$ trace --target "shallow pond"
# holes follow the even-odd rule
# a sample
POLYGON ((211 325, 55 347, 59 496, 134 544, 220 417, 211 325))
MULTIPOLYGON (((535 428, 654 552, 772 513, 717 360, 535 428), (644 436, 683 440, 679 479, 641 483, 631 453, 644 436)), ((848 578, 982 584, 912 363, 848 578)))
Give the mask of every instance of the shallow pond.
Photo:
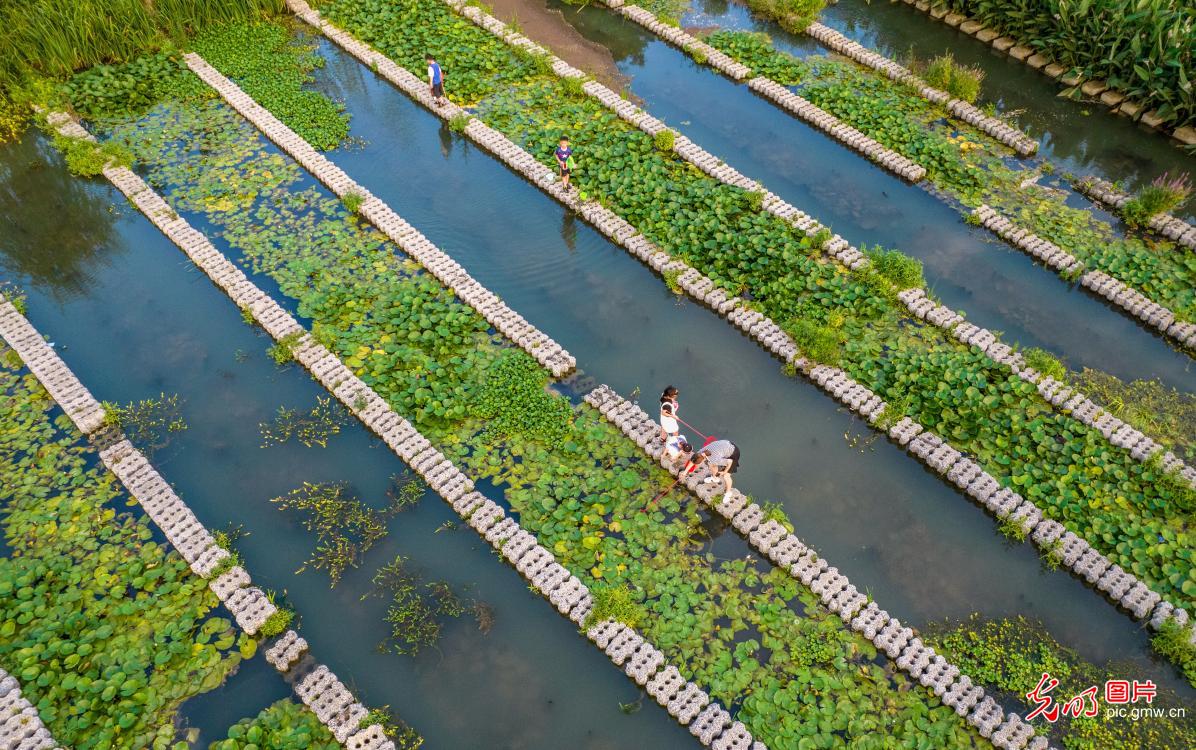
MULTIPOLYGON (((353 420, 324 448, 306 448, 295 441, 263 450, 258 424, 269 421, 280 406, 308 410, 325 390, 297 365, 280 370, 264 354, 270 340, 244 324, 236 307, 113 188, 71 178, 45 143, 31 137, 0 152, 11 172, 4 188, 24 197, 3 219, 3 273, 29 291, 28 314, 98 399, 122 402, 175 392, 184 399, 183 415, 189 427, 154 457, 155 463, 210 530, 241 526, 248 534, 235 543, 256 583, 279 591, 300 615, 300 628, 316 659, 329 665, 370 707, 388 704, 427 738, 429 747, 600 748, 686 745, 689 735, 653 703, 634 715, 623 715, 618 704, 636 701, 640 692, 540 597, 529 593, 518 573, 498 560, 470 528, 437 530, 458 516, 433 494, 389 523, 390 534, 333 590, 322 571, 294 575, 316 544, 294 514, 281 512, 268 501, 307 482, 348 481, 365 502, 381 508, 389 482, 405 465, 353 420), (402 553, 431 580, 449 580, 467 600, 484 601, 494 609, 494 626, 484 635, 470 615, 446 622, 440 646, 413 658, 379 654, 375 648, 385 635, 383 599, 358 600, 369 590, 372 571, 402 553), (44 246, 46 274, 32 278, 18 269, 11 252, 38 253, 44 246), (57 251, 52 240, 73 237, 78 252, 57 251), (74 268, 71 284, 59 285, 57 269, 74 268)), ((287 691, 260 656, 219 691, 183 707, 188 723, 201 729, 204 748, 238 718, 252 715, 287 691)))
MULTIPOLYGON (((630 78, 629 90, 650 111, 718 157, 829 226, 855 245, 895 247, 923 260, 928 286, 950 307, 966 312, 972 323, 1005 333, 1010 342, 1043 347, 1062 357, 1072 368, 1093 367, 1125 379, 1155 378, 1184 391, 1196 390, 1189 357, 1091 294, 1069 284, 984 229, 967 225, 957 211, 916 184, 912 186, 742 86, 697 63, 647 30, 601 7, 571 8, 558 0, 549 0, 584 36, 612 48, 621 71, 630 78)), ((777 30, 776 26, 754 20, 742 6, 713 3, 685 18, 684 25, 777 30)), ((809 37, 796 38, 776 33, 781 48, 799 55, 822 50, 809 37)))
POLYGON ((1030 546, 1011 547, 997 534, 990 518, 848 414, 806 382, 784 377, 777 362, 708 310, 677 300, 654 274, 492 158, 486 156, 349 57, 324 44, 329 66, 319 76, 322 89, 347 104, 354 132, 366 145, 340 149, 331 157, 359 182, 383 199, 515 309, 566 346, 588 374, 626 394, 638 387, 649 402, 665 383, 681 387, 685 418, 704 433, 733 437, 746 455, 738 486, 761 499, 782 499, 797 525, 797 533, 899 616, 920 623, 975 611, 998 615, 1027 611, 1042 617, 1071 644, 1098 659, 1124 653, 1129 642, 1145 644, 1134 623, 1064 574, 1044 572, 1030 546))
MULTIPOLYGON (((381 507, 390 478, 403 464, 354 422, 324 448, 305 448, 295 442, 263 450, 258 426, 280 407, 310 408, 324 391, 299 368, 278 369, 263 353, 269 341, 243 324, 235 306, 184 260, 184 256, 110 187, 71 178, 42 140, 32 136, 0 150, 0 268, 29 292, 29 315, 98 398, 123 402, 167 392, 182 395, 188 428, 157 456, 157 464, 210 529, 241 525, 248 534, 237 543, 256 582, 280 591, 297 610, 314 655, 354 686, 369 706, 388 704, 426 736, 430 747, 602 748, 691 746, 689 735, 651 702, 629 716, 618 709, 640 692, 467 529, 443 530, 453 513, 433 496, 390 522, 390 535, 334 590, 320 572, 294 573, 315 546, 313 537, 267 501, 307 481, 349 481, 366 502, 381 507), (360 600, 372 571, 401 552, 433 579, 446 579, 495 609, 495 626, 485 635, 468 616, 447 623, 440 647, 414 659, 377 654, 384 632, 382 599, 360 600)), ((805 382, 783 377, 778 362, 704 308, 678 301, 652 273, 351 59, 323 44, 330 66, 319 75, 323 89, 347 102, 357 143, 329 155, 523 315, 568 347, 588 374, 626 394, 639 387, 649 401, 666 382, 680 385, 687 421, 742 444, 746 461, 737 484, 761 499, 781 499, 797 525, 797 532, 893 613, 914 624, 980 611, 989 616, 1039 616, 1057 637, 1089 659, 1129 658, 1140 675, 1180 688, 1170 667, 1151 662, 1142 630, 1078 581, 1043 568, 1031 547, 1004 542, 989 517, 805 382)), ((226 687, 185 707, 184 715, 209 741, 237 718, 254 714, 281 693, 281 681, 256 665, 246 667, 226 687)), ((725 530, 714 548, 723 556, 743 554, 743 542, 725 530)))
MULTIPOLYGON (((1196 155, 1177 146, 1168 136, 1132 122, 1129 118, 1108 114, 1099 102, 1075 101, 1057 96, 1064 87, 1028 66, 906 4, 884 0, 843 0, 827 7, 819 20, 844 34, 891 57, 903 58, 912 50, 919 60, 950 52, 962 63, 978 66, 986 72, 980 102, 994 101, 1002 111, 1018 111, 1017 121, 1028 134, 1040 141, 1040 152, 1056 161, 1063 169, 1079 175, 1094 175, 1121 182, 1133 190, 1164 173, 1196 172, 1196 155)), ((1196 195, 1174 213, 1190 219, 1196 218, 1196 195)))

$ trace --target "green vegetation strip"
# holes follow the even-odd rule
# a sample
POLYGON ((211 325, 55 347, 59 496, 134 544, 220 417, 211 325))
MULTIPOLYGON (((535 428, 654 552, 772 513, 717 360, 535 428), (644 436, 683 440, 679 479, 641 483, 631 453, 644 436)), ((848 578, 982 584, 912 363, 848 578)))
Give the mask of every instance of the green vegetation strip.
MULTIPOLYGON (((756 77, 748 85, 754 89, 779 100, 785 108, 889 170, 909 180, 918 181, 925 177, 926 169, 884 146, 830 114, 789 92, 773 92, 769 90, 770 80, 756 77)), ((675 27, 663 23, 650 12, 635 5, 623 5, 617 2, 608 5, 618 13, 642 25, 681 49, 702 64, 710 65, 738 81, 750 76, 751 70, 719 50, 675 27)))
MULTIPOLYGON (((781 320, 804 350, 843 364, 850 375, 978 459, 983 468, 1091 542, 1125 568, 1178 601, 1190 601, 1185 585, 1196 593, 1196 573, 1186 552, 1188 534, 1181 514, 1190 512, 1187 487, 1155 481, 1162 472, 1110 447, 1101 433, 1049 407, 1030 385, 979 352, 964 350, 935 329, 902 324, 890 282, 878 272, 847 274, 815 259, 818 253, 811 239, 767 213, 754 211, 744 191, 712 183, 656 149, 649 139, 552 79, 540 75, 512 88, 499 86, 478 109, 481 116, 546 161, 560 132, 572 132, 579 153, 592 155, 575 180, 582 191, 596 191, 653 242, 692 264, 703 266, 721 287, 749 291, 760 309, 781 320)), ((430 30, 441 30, 437 48, 465 47, 480 34, 479 50, 491 50, 491 41, 434 2, 375 2, 367 6, 333 3, 327 11, 390 52, 417 65, 430 30), (422 31, 417 47, 405 39, 416 18, 422 31)), ((481 51, 473 58, 462 58, 457 74, 470 85, 485 86, 487 79, 478 71, 502 69, 508 62, 481 51)))
POLYGON ((998 692, 1004 700, 1023 706, 1027 713, 1036 706, 1025 697, 1047 672, 1060 683, 1049 693, 1058 707, 1095 686, 1097 693, 1083 702, 1085 709, 1097 704, 1098 714, 1087 716, 1061 714, 1057 722, 1049 726, 1051 736, 1067 750, 1102 750, 1109 747, 1125 750, 1196 747, 1196 723, 1192 717, 1196 701, 1181 698, 1169 690, 1159 687, 1157 697, 1147 706, 1140 698, 1137 705, 1121 706, 1107 701, 1104 691, 1107 680, 1134 682, 1140 678, 1135 666, 1121 661, 1098 666, 1081 658, 1076 652, 1062 645, 1039 623, 1020 618, 991 620, 975 616, 961 622, 936 623, 928 628, 927 640, 998 692), (1145 709, 1151 712, 1137 719, 1118 713, 1118 709, 1145 709))
POLYGON ((988 115, 970 103, 975 100, 978 83, 973 83, 970 97, 961 90, 958 98, 947 92, 929 85, 907 68, 859 44, 827 26, 814 22, 805 29, 805 33, 814 38, 828 48, 878 72, 895 81, 906 84, 933 104, 941 105, 953 115, 966 122, 1024 156, 1037 152, 1038 145, 1036 141, 996 116, 988 115))
MULTIPOLYGON (((701 517, 686 494, 667 494, 654 511, 641 512, 668 479, 590 408, 560 409, 560 398, 544 391, 547 378, 527 355, 503 346, 476 314, 407 262, 379 234, 360 225, 339 202, 309 188, 292 188, 300 176, 294 164, 266 151, 231 111, 202 102, 165 105, 142 121, 119 126, 113 136, 128 145, 154 182, 167 187, 178 212, 198 212, 256 269, 272 276, 314 322, 314 332, 356 373, 351 380, 332 363, 324 381, 350 406, 355 400, 355 382, 364 382, 473 475, 501 483, 523 526, 589 587, 625 589, 645 615, 638 626, 686 676, 709 686, 713 699, 731 701, 751 685, 752 692, 738 715, 753 735, 770 744, 846 731, 851 736, 879 729, 912 746, 930 731, 944 734, 954 746, 972 746, 976 736, 948 709, 932 706, 927 692, 898 689, 909 681, 872 663, 875 647, 849 632, 786 574, 747 561, 721 562, 701 555, 701 517), (842 712, 844 699, 853 703, 853 716, 842 712)), ((313 345, 305 339, 291 342, 297 357, 305 357, 313 345)), ((477 520, 500 524, 498 515, 477 520)), ((368 398, 358 407, 375 408, 368 398)))
POLYGON ((55 403, 33 375, 20 374, 21 358, 7 348, 0 363, 3 397, 0 402, 0 500, 4 500, 2 522, 7 554, 0 562, 0 662, 21 680, 23 690, 57 740, 72 748, 144 747, 167 748, 173 743, 175 711, 186 698, 219 687, 242 659, 253 656, 257 643, 222 617, 211 616, 220 601, 177 553, 156 542, 147 519, 116 508, 133 503, 110 473, 95 464, 95 451, 65 416, 53 416, 55 403))

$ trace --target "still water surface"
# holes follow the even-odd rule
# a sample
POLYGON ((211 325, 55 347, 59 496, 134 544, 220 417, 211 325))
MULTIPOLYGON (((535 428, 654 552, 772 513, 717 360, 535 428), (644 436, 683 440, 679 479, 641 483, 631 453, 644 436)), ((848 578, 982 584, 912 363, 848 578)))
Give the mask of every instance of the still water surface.
MULTIPOLYGON (((324 391, 299 368, 278 369, 263 354, 269 341, 243 324, 238 311, 155 228, 105 184, 72 179, 43 141, 33 135, 0 151, 0 269, 29 291, 29 315, 99 399, 125 402, 167 392, 181 395, 189 428, 156 458, 161 470, 211 529, 242 525, 248 533, 238 545, 256 582, 285 593, 317 658, 328 664, 371 705, 390 704, 436 747, 690 747, 690 736, 652 703, 628 716, 617 705, 635 700, 639 692, 468 530, 444 530, 452 511, 432 497, 390 522, 390 535, 334 590, 318 572, 294 574, 315 545, 310 534, 268 502, 307 481, 348 481, 366 502, 381 507, 389 479, 405 467, 354 422, 322 449, 292 443, 263 450, 259 428, 281 406, 308 409, 324 391), (495 609, 495 626, 485 635, 469 617, 447 623, 440 647, 413 659, 379 654, 384 602, 363 600, 372 571, 398 554, 406 555, 432 579, 446 579, 495 609)), ((1055 635, 1090 659, 1131 658, 1141 674, 1177 686, 1171 668, 1151 662, 1144 635, 1129 619, 1069 575, 1044 570, 1029 545, 1012 546, 996 533, 990 518, 806 383, 783 377, 777 362, 712 313, 677 299, 645 268, 351 59, 324 45, 329 62, 320 86, 347 103, 358 143, 330 156, 534 323, 567 346, 589 374, 626 394, 639 387, 649 397, 670 381, 681 387, 687 418, 704 431, 730 437, 742 445, 745 459, 738 486, 758 497, 783 501, 801 535, 895 615, 916 625, 979 611, 990 616, 1028 615, 1042 618, 1055 635)), ((187 719, 211 741, 236 717, 251 715, 286 691, 259 666, 248 666, 223 689, 186 707, 187 719)), ((744 546, 731 532, 717 546, 725 554, 739 554, 744 546)))

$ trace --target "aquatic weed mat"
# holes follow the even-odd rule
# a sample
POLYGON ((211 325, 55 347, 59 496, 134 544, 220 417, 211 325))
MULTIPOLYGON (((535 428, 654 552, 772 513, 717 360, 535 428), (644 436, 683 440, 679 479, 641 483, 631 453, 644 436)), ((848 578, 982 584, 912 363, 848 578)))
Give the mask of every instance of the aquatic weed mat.
POLYGON ((518 63, 525 55, 489 43, 495 37, 453 15, 439 0, 373 0, 367 3, 334 0, 323 7, 329 18, 403 63, 414 64, 432 33, 440 46, 477 45, 477 55, 458 61, 457 76, 470 79, 476 91, 491 92, 475 106, 478 116, 551 167, 552 149, 563 132, 571 135, 580 158, 574 181, 583 196, 599 199, 664 250, 703 271, 729 294, 738 294, 786 328, 807 356, 840 366, 887 401, 894 412, 910 416, 972 456, 984 469, 1173 601, 1190 606, 1196 596, 1196 578, 1189 527, 1196 500, 1190 488, 1109 443, 1099 432, 1054 408, 1017 375, 938 329, 910 318, 895 297, 896 285, 877 270, 853 271, 823 260, 812 238, 761 208, 751 193, 708 178, 595 101, 546 74, 503 86, 486 77, 487 71, 518 63), (417 50, 407 28, 377 23, 370 14, 402 12, 424 24, 417 50))
POLYGON ((12 351, 4 347, 0 362, 0 501, 7 555, 0 562, 0 663, 21 681, 22 689, 57 740, 75 749, 123 746, 166 748, 174 741, 174 717, 179 705, 189 697, 218 687, 235 669, 241 658, 253 657, 257 643, 213 611, 220 601, 169 546, 155 541, 151 524, 140 514, 110 506, 135 504, 112 474, 94 463, 95 450, 78 432, 32 375, 26 373, 12 351))
POLYGON ((949 118, 946 110, 922 98, 914 89, 855 63, 816 56, 800 59, 774 48, 765 34, 720 30, 705 38, 708 43, 751 68, 755 74, 767 76, 890 148, 924 166, 934 191, 965 212, 985 203, 1038 236, 1061 247, 1090 266, 1130 285, 1187 321, 1196 317, 1196 255, 1161 237, 1111 225, 1093 212, 1067 205, 1068 192, 1028 182, 1053 172, 1046 160, 1012 162, 1013 151, 968 125, 949 118))
POLYGON ((204 220, 240 256, 249 271, 270 276, 314 323, 316 335, 475 479, 492 479, 528 529, 591 587, 630 587, 644 613, 640 628, 676 663, 729 706, 743 698, 739 716, 764 740, 793 744, 798 736, 891 732, 915 747, 931 732, 964 747, 979 741, 962 720, 892 669, 873 663, 875 648, 846 629, 783 571, 753 572, 745 561, 720 561, 702 554, 697 500, 680 492, 664 496, 658 509, 641 512, 670 478, 589 407, 571 408, 566 399, 548 392, 549 377, 525 353, 502 344, 481 318, 425 274, 412 271, 402 253, 320 188, 300 188, 302 171, 268 147, 252 128, 220 103, 164 105, 139 121, 117 127, 111 136, 132 148, 144 173, 182 215, 204 220), (848 698, 859 708, 848 715, 834 707, 848 698), (816 719, 795 708, 809 705, 816 719))

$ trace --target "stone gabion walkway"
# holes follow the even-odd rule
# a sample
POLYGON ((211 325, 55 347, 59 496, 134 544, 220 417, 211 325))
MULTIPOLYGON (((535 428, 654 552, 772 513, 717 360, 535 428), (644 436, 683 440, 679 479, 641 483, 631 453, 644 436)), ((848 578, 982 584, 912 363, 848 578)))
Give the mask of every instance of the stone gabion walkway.
POLYGON ((930 86, 907 68, 857 43, 831 28, 816 22, 806 28, 805 33, 812 37, 828 48, 851 59, 860 64, 882 73, 891 79, 908 85, 921 96, 934 104, 942 106, 955 117, 968 123, 1025 157, 1037 152, 1038 142, 999 118, 987 115, 982 110, 967 102, 953 97, 948 93, 930 86))
POLYGON ((649 457, 655 460, 735 528, 760 555, 786 571, 820 598, 822 604, 857 632, 865 636, 915 680, 927 688, 1001 750, 1044 750, 1049 746, 1045 737, 1034 737, 1034 729, 1014 713, 1005 714, 998 703, 968 677, 865 595, 834 567, 775 520, 765 520, 765 510, 737 490, 721 495, 721 486, 702 482, 709 472, 706 466, 684 476, 665 454, 660 425, 637 405, 623 398, 606 386, 599 386, 585 397, 586 402, 600 411, 605 418, 638 443, 649 457))
MULTIPOLYGON (((890 171, 910 181, 917 182, 925 177, 926 171, 924 167, 888 148, 769 78, 757 75, 746 82, 750 89, 772 100, 783 108, 890 171)), ((692 55, 704 56, 707 64, 739 83, 751 76, 752 70, 706 43, 677 27, 663 22, 655 15, 641 7, 618 0, 598 0, 605 6, 653 32, 666 41, 692 55)), ((469 17, 456 1, 445 0, 469 17)), ((479 23, 489 29, 490 25, 479 23)))
POLYGON ((485 318, 496 330, 521 347, 557 378, 576 368, 575 359, 555 341, 527 321, 469 275, 464 269, 386 205, 324 156, 195 53, 188 53, 183 58, 193 72, 222 96, 232 107, 341 198, 355 194, 362 199, 358 212, 372 223, 414 260, 419 263, 464 302, 485 318))
MULTIPOLYGON (((1148 228, 1184 247, 1196 250, 1196 226, 1169 214, 1163 213, 1153 216, 1147 224, 1148 228)), ((1108 182, 1092 176, 1075 181, 1075 187, 1090 198, 1118 210, 1122 208, 1133 197, 1108 182)))
POLYGON ((1177 319, 1173 311, 1151 300, 1144 294, 1099 270, 1084 271, 1085 264, 1056 245, 1015 224, 987 205, 981 205, 971 213, 986 228, 1006 241, 1050 267, 1066 279, 1078 278, 1081 285, 1131 314, 1149 327, 1189 348, 1196 348, 1196 324, 1177 319))
MULTIPOLYGON (((618 215, 594 202, 582 202, 575 191, 564 190, 550 169, 495 130, 474 119, 464 134, 497 156, 657 272, 677 271, 677 285, 694 299, 709 307, 877 427, 885 404, 874 392, 849 377, 842 369, 814 363, 802 357, 791 337, 771 319, 715 286, 712 280, 661 250, 618 215)), ((959 451, 913 420, 905 417, 889 430, 889 436, 908 448, 909 452, 1002 520, 1013 518, 1045 553, 1060 554, 1060 563, 1084 576, 1109 574, 1107 596, 1156 629, 1170 617, 1186 627, 1189 613, 1165 600, 1133 576, 1127 589, 1112 586, 1112 581, 1128 574, 1059 523, 1045 519, 1040 509, 1000 483, 959 451)), ((1093 409, 1076 417, 1088 420, 1111 439, 1115 433, 1128 441, 1138 435, 1135 445, 1149 446, 1148 438, 1101 409, 1096 403, 1027 367, 1021 354, 999 341, 993 332, 964 321, 961 315, 927 297, 922 289, 910 289, 898 296, 914 315, 945 330, 961 342, 976 348, 1037 386, 1058 409, 1077 398, 1093 409)), ((429 110, 447 119, 464 110, 434 105, 425 83, 381 53, 327 22, 301 0, 287 0, 290 7, 301 17, 429 110)), ((665 126, 601 85, 589 80, 585 85, 587 93, 600 98, 629 121, 638 112, 640 125, 649 134, 665 126)), ((775 195, 766 192, 764 207, 807 232, 817 232, 822 226, 775 195)), ((851 268, 859 268, 870 261, 836 234, 823 249, 828 255, 851 268)), ((682 154, 711 169, 707 173, 736 185, 736 180, 755 185, 737 172, 714 172, 709 161, 718 161, 692 143, 682 154)), ((1196 486, 1196 472, 1167 450, 1162 454, 1165 467, 1179 470, 1196 486)), ((582 72, 549 55, 553 70, 563 77, 585 77, 582 72)), ((465 9, 476 22, 498 29, 502 23, 471 6, 465 9)), ((503 38, 524 40, 521 45, 535 44, 507 29, 503 38)), ((1162 448, 1156 444, 1143 460, 1162 448)))
MULTIPOLYGON (((101 461, 115 475, 189 565, 193 573, 205 581, 246 633, 253 637, 277 610, 263 590, 252 585, 249 574, 238 564, 217 575, 213 575, 231 554, 216 543, 215 539, 147 459, 118 430, 104 425, 104 410, 31 325, 7 300, 0 301, 0 333, 27 363, 40 362, 40 371, 30 368, 48 390, 51 383, 74 399, 66 404, 59 402, 78 427, 98 448, 101 461)), ((128 168, 110 166, 103 174, 175 242, 184 242, 213 262, 216 251, 128 168)), ((63 136, 93 140, 92 136, 65 113, 51 113, 47 120, 63 136)), ((320 718, 343 744, 364 733, 340 714, 320 718)), ((277 330, 285 330, 275 311, 258 299, 245 306, 264 319, 268 317, 277 330)), ((384 738, 382 742, 358 745, 363 750, 394 750, 394 744, 384 738)))
MULTIPOLYGON (((102 426, 103 412, 100 408, 100 423, 75 421, 75 425, 98 447, 100 460, 114 474, 189 565, 193 573, 208 581, 208 586, 247 634, 255 636, 276 609, 264 592, 253 585, 243 567, 233 566, 218 575, 213 574, 229 551, 220 547, 205 527, 140 451, 113 428, 102 426)), ((355 702, 339 680, 308 696, 296 690, 340 743, 364 750, 394 750, 396 745, 384 737, 378 743, 352 744, 361 733, 357 724, 366 715, 366 709, 355 702), (338 711, 317 711, 312 701, 323 701, 326 707, 335 693, 338 711)), ((28 365, 30 361, 47 361, 44 350, 54 351, 8 300, 0 300, 0 333, 28 365)), ((60 358, 51 378, 54 382, 71 385, 75 392, 91 396, 60 358)), ((44 748, 44 744, 4 744, 4 728, 0 728, 0 748, 44 748)), ((292 629, 279 642, 296 637, 292 629)), ((268 654, 268 659, 283 672, 287 672, 268 654)), ((32 732, 30 738, 42 738, 41 734, 32 732)), ((4 693, 4 682, 0 681, 0 693, 4 693)), ((1 708, 7 697, 0 697, 1 708)), ((73 421, 75 413, 67 412, 73 421)))
POLYGON ((18 680, 0 667, 0 750, 62 750, 42 721, 36 707, 22 695, 18 680))
MULTIPOLYGON (((589 589, 498 504, 474 490, 474 483, 336 356, 312 338, 295 319, 256 286, 202 235, 176 214, 140 177, 125 168, 108 168, 104 174, 240 307, 251 311, 256 321, 277 341, 287 340, 295 360, 302 365, 403 461, 418 473, 453 509, 563 615, 583 627, 594 605, 589 589)), ((702 743, 717 750, 768 750, 764 743, 754 740, 748 730, 699 686, 683 679, 678 668, 665 663, 664 654, 629 626, 610 620, 593 624, 585 633, 631 678, 641 686, 702 743)), ((367 710, 353 701, 350 691, 326 668, 301 657, 308 644, 293 631, 286 632, 266 652, 266 659, 279 671, 295 677, 295 691, 349 750, 394 750, 378 724, 357 731, 356 724, 367 710)), ((237 566, 210 583, 218 595, 245 590, 249 575, 237 566)), ((52 120, 73 137, 89 137, 85 130, 64 115, 52 120)))

